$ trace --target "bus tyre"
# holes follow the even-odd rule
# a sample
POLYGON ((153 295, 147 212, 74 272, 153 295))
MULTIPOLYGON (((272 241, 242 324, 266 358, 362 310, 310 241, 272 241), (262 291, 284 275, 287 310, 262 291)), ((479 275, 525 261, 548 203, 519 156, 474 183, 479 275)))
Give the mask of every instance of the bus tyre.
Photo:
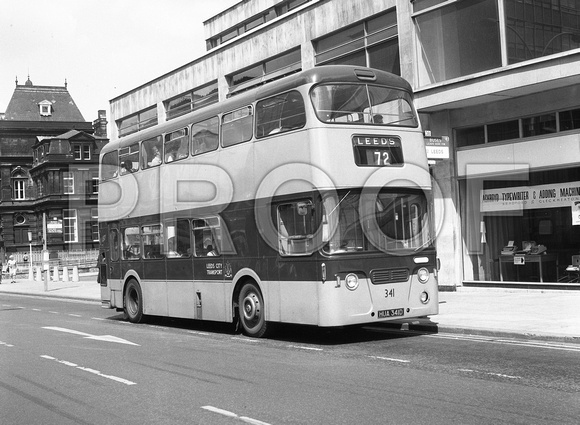
POLYGON ((239 295, 239 318, 243 331, 247 336, 259 338, 266 335, 268 327, 265 317, 264 301, 261 293, 256 284, 250 282, 244 284, 239 295))
POLYGON ((142 320, 143 316, 143 301, 142 292, 140 286, 138 282, 134 280, 130 280, 127 285, 124 298, 124 317, 133 323, 138 323, 142 320))

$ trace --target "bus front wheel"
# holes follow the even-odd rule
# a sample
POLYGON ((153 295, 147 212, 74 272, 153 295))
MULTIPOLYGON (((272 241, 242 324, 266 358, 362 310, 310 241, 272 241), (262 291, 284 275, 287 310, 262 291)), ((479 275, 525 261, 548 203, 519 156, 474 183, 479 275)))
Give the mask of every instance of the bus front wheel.
POLYGON ((259 289, 256 284, 250 282, 244 284, 239 295, 239 319, 243 329, 243 331, 247 336, 259 338, 265 336, 268 329, 268 325, 265 319, 265 313, 263 297, 259 289))
POLYGON ((134 323, 138 323, 142 320, 143 316, 143 301, 142 292, 140 286, 138 282, 134 280, 130 280, 127 285, 125 293, 124 302, 124 315, 130 322, 134 323))

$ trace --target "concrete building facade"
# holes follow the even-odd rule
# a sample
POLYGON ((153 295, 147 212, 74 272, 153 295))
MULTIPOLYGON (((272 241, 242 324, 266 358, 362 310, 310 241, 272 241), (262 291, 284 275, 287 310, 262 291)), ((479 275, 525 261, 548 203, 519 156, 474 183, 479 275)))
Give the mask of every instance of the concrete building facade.
POLYGON ((441 258, 440 285, 453 287, 469 284, 555 285, 564 282, 578 282, 577 272, 566 270, 580 252, 580 7, 579 0, 349 0, 243 0, 205 22, 207 53, 198 58, 188 58, 184 49, 184 65, 111 100, 112 138, 118 138, 245 90, 299 70, 336 63, 375 67, 401 75, 410 82, 416 94, 415 104, 427 135, 443 144, 449 154, 432 158, 431 172, 437 188, 438 251, 441 258))

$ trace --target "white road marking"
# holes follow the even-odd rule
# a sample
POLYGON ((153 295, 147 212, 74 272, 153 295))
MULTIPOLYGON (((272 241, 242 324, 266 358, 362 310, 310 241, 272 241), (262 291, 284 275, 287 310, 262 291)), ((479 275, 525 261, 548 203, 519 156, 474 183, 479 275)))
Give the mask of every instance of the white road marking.
POLYGON ((81 336, 86 339, 90 339, 103 341, 110 342, 120 343, 130 345, 139 346, 139 344, 134 343, 124 339, 110 335, 103 335, 101 336, 93 335, 83 332, 65 328, 57 327, 43 327, 43 329, 52 330, 67 333, 73 334, 81 336))
POLYGON ((209 333, 197 331, 187 331, 187 332, 192 334, 206 336, 210 335, 209 333))
POLYGON ((258 339, 245 338, 237 337, 233 337, 230 339, 235 340, 237 340, 245 342, 256 343, 260 342, 260 340, 258 339))
POLYGON ((245 416, 240 416, 235 413, 226 410, 211 406, 202 406, 201 408, 205 410, 225 416, 241 420, 241 421, 255 425, 270 425, 270 424, 262 421, 245 416))
POLYGON ((496 377, 511 379, 522 379, 522 377, 518 376, 509 375, 500 373, 490 372, 481 371, 469 369, 458 369, 458 371, 463 372, 473 373, 483 375, 498 376, 496 377))
POLYGON ((310 347, 304 346, 290 345, 287 347, 291 348, 295 348, 304 350, 317 351, 323 351, 323 349, 321 348, 310 347))
POLYGON ((52 360, 60 364, 67 365, 65 366, 73 367, 82 371, 88 372, 104 378, 108 379, 128 385, 136 385, 136 383, 123 378, 118 377, 113 375, 107 375, 97 370, 77 365, 75 363, 64 360, 60 360, 51 356, 45 355, 41 355, 40 357, 45 359, 52 360))
POLYGON ((410 363, 410 361, 408 360, 393 358, 384 357, 378 356, 368 356, 371 358, 382 360, 405 363, 410 363))
POLYGON ((8 347, 14 347, 14 345, 7 343, 3 341, 0 341, 0 345, 2 345, 8 347))
POLYGON ((463 340, 477 342, 489 343, 505 345, 511 345, 555 350, 576 352, 580 352, 580 344, 569 344, 557 342, 551 342, 518 340, 514 340, 502 338, 473 335, 437 334, 426 334, 425 337, 457 340, 463 340))
POLYGON ((31 310, 39 312, 43 310, 36 308, 34 308, 31 310))
POLYGON ((68 314, 68 316, 74 317, 78 317, 78 318, 82 317, 81 315, 77 314, 68 314))

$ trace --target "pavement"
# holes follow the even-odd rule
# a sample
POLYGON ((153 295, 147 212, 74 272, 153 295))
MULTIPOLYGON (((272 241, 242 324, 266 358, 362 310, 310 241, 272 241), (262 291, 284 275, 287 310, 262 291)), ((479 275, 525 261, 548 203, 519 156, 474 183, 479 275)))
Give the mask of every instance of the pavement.
MULTIPOLYGON (((493 336, 498 337, 535 338, 580 343, 580 290, 491 288, 467 287, 462 286, 453 291, 440 291, 439 296, 440 309, 438 315, 427 318, 395 321, 391 326, 406 330, 429 332, 438 332, 493 336)), ((100 309, 100 285, 96 283, 96 273, 80 274, 78 282, 48 282, 46 289, 44 281, 33 281, 25 279, 16 279, 15 284, 5 277, 0 285, 0 293, 38 296, 93 301, 100 309)))

